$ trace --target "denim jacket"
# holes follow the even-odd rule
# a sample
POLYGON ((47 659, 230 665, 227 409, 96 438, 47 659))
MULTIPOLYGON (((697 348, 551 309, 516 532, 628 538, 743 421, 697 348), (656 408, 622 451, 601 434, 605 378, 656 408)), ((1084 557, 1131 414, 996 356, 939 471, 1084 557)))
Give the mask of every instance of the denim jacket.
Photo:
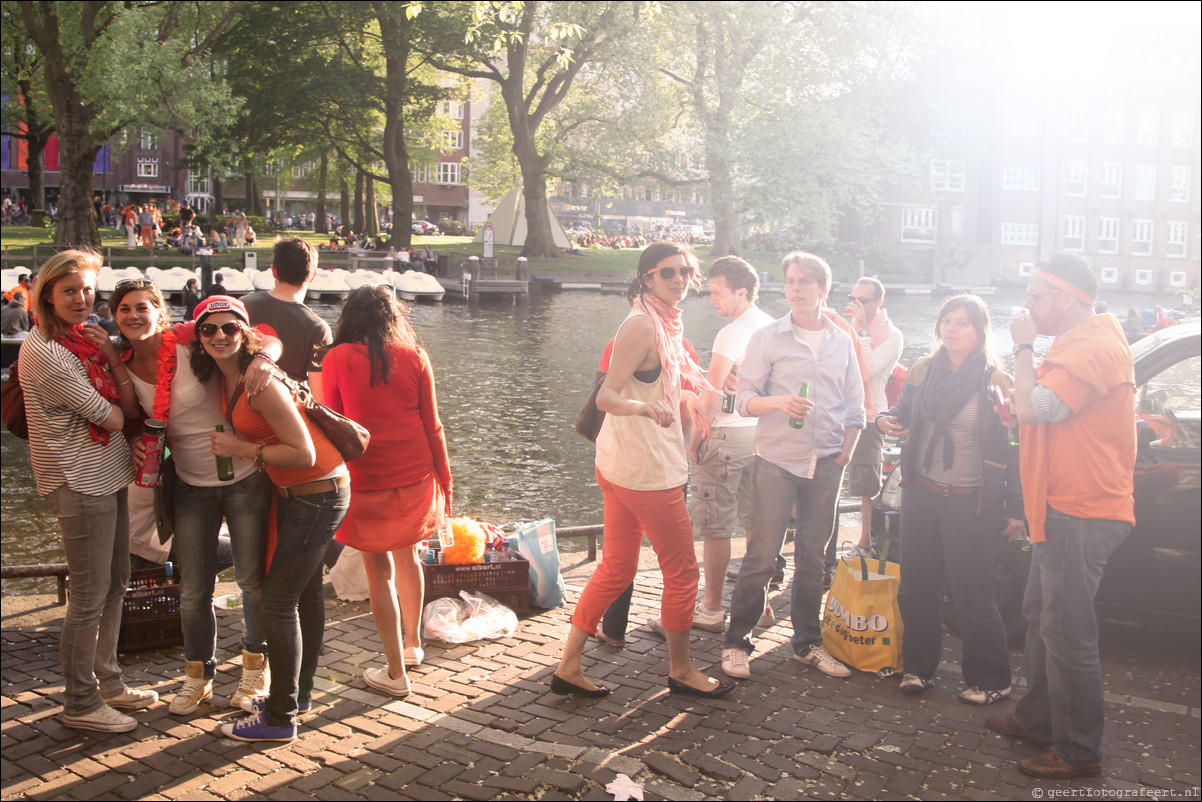
MULTIPOLYGON (((982 486, 980 500, 981 507, 1001 505, 1004 517, 1024 520, 1019 470, 1018 447, 1009 444, 1009 431, 999 418, 988 389, 994 383, 1007 392, 1013 384, 1008 375, 987 365, 982 374, 979 392, 978 440, 982 459, 982 486)), ((899 400, 889 411, 880 414, 893 416, 913 434, 923 422, 919 405, 916 400, 931 363, 931 357, 922 357, 909 371, 899 400)), ((914 475, 919 456, 908 440, 902 446, 901 462, 903 475, 914 475)))

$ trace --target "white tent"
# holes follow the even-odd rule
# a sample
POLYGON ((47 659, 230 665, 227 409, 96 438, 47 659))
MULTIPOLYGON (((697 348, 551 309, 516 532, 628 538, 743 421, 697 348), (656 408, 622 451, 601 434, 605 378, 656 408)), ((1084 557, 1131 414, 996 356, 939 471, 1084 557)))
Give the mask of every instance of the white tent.
MULTIPOLYGON (((499 202, 496 208, 488 218, 493 227, 495 244, 505 246, 524 246, 527 234, 527 226, 525 214, 525 202, 520 185, 506 194, 499 202)), ((547 205, 547 211, 550 221, 554 246, 560 248, 570 248, 570 241, 556 217, 548 201, 544 200, 547 205)), ((483 242, 483 231, 475 236, 475 242, 483 242)))

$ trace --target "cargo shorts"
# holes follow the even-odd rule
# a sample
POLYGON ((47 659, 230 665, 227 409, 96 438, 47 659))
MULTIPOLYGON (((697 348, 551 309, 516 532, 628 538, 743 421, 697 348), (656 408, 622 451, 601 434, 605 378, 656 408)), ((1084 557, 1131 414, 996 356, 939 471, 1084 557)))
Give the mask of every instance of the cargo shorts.
POLYGON ((860 436, 848 468, 848 494, 854 497, 867 497, 872 498, 878 495, 882 489, 883 447, 884 437, 871 420, 860 436))
POLYGON ((691 478, 691 499, 689 509, 695 536, 728 539, 733 537, 736 521, 746 530, 749 525, 753 501, 752 466, 754 455, 755 425, 713 428, 709 438, 702 443, 699 450, 699 460, 693 467, 691 478))

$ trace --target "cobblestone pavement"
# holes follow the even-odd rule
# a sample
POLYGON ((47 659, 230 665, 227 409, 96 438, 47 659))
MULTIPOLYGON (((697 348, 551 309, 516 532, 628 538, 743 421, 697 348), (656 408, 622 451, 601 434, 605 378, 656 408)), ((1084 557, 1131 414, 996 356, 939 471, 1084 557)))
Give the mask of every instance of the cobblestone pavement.
MULTIPOLYGON (((413 671, 414 693, 402 702, 383 697, 363 684, 363 668, 383 663, 367 603, 331 602, 314 710, 302 718, 299 738, 291 744, 251 745, 219 737, 217 725, 239 715, 225 706, 238 681, 236 614, 222 613, 221 663, 213 702, 187 717, 169 716, 164 702, 136 715, 142 726, 127 735, 94 735, 66 729, 59 722, 63 689, 57 666, 57 635, 62 607, 34 615, 12 613, 5 599, 0 746, 2 799, 423 799, 613 799, 605 787, 622 773, 644 788, 646 799, 1032 799, 1071 789, 1079 796, 1198 796, 1200 767, 1199 633, 1108 627, 1102 632, 1108 720, 1104 777, 1054 784, 1035 782, 1018 772, 1014 761, 1036 754, 1035 748, 985 730, 984 717, 1012 709, 1010 702, 986 709, 957 704, 959 642, 949 637, 935 687, 917 700, 899 694, 896 681, 858 674, 847 680, 830 679, 790 659, 787 620, 759 636, 750 678, 727 699, 709 702, 672 697, 666 692, 666 645, 644 625, 655 613, 661 583, 645 551, 625 651, 590 641, 584 665, 590 677, 616 688, 609 698, 595 702, 565 699, 546 692, 577 594, 593 567, 586 562, 565 566, 569 606, 526 617, 509 639, 427 650, 427 663, 413 671)), ((182 672, 182 650, 178 647, 123 657, 130 685, 155 688, 168 700, 182 672)), ((721 635, 694 631, 693 654, 698 664, 720 676, 721 635)), ((772 596, 779 618, 787 609, 787 591, 772 596)), ((1021 654, 1014 654, 1018 693, 1022 692, 1021 654)))

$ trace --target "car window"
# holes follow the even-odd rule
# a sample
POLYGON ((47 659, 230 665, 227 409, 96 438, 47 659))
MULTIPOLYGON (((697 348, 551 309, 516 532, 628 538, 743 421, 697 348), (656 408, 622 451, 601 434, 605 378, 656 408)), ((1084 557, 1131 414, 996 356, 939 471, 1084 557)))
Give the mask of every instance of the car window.
POLYGON ((1145 457, 1147 449, 1197 449, 1202 443, 1202 387, 1199 382, 1202 357, 1195 355, 1184 359, 1159 372, 1148 380, 1138 392, 1136 413, 1141 459, 1145 457))

